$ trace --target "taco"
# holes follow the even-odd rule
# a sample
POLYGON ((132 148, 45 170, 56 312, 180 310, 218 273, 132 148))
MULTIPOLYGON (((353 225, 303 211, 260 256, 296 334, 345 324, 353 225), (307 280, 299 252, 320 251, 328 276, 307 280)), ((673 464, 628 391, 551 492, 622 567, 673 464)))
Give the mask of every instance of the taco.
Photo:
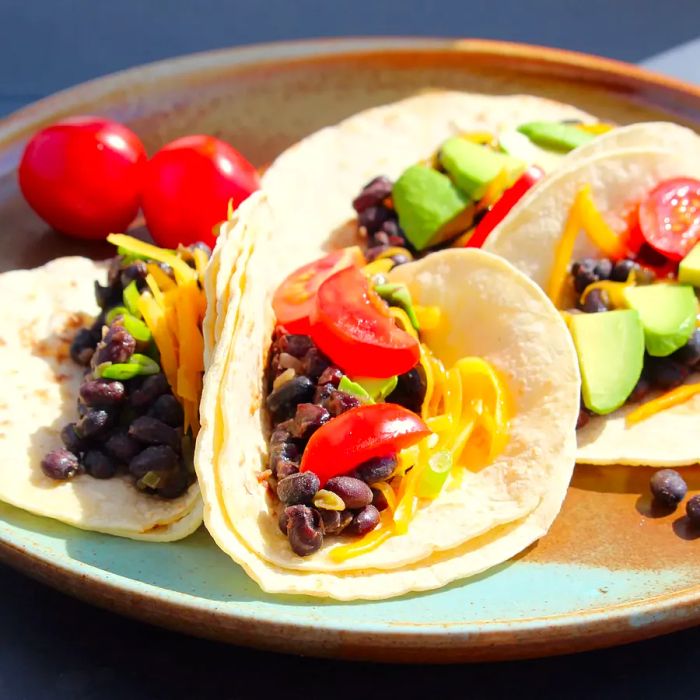
POLYGON ((136 539, 166 541, 186 537, 202 523, 202 503, 192 463, 203 369, 202 330, 205 302, 202 282, 210 251, 201 245, 168 252, 124 235, 109 237, 119 248, 117 256, 107 264, 78 257, 59 258, 37 269, 12 271, 0 275, 0 293, 3 303, 0 337, 0 374, 5 394, 0 409, 0 443, 4 457, 0 470, 0 499, 22 509, 85 529, 136 539))
POLYGON ((582 405, 578 434, 578 461, 586 463, 662 466, 679 466, 698 463, 700 455, 695 436, 700 425, 699 341, 697 300, 700 218, 700 139, 694 132, 672 124, 656 123, 628 127, 624 147, 583 160, 564 168, 519 202, 504 222, 494 230, 483 247, 509 260, 544 288, 566 318, 576 344, 582 375, 582 405))
MULTIPOLYGON (((251 230, 255 240, 243 275, 229 281, 229 302, 205 380, 195 462, 204 497, 206 525, 217 543, 268 592, 371 599, 436 588, 494 566, 517 554, 545 533, 561 506, 573 467, 574 427, 578 413, 579 376, 572 341, 560 316, 537 287, 503 260, 477 250, 445 250, 377 278, 357 247, 338 251, 314 263, 312 256, 322 254, 326 234, 308 236, 287 255, 264 191, 251 197, 249 214, 221 245, 234 245, 251 230), (284 279, 319 279, 324 278, 313 298, 325 322, 291 332, 276 316, 271 302, 284 279), (289 265, 302 262, 305 269, 289 275, 289 265), (544 352, 540 340, 543 334, 550 338, 544 352)), ((297 288, 299 304, 305 304, 306 290, 297 288)))

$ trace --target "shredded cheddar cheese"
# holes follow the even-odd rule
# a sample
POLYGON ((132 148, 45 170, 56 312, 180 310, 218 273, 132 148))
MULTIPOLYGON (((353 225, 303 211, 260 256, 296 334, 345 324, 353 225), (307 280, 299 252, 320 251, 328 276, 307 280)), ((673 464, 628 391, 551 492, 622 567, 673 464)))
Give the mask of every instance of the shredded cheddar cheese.
POLYGON ((626 424, 629 426, 637 423, 657 413, 685 402, 700 392, 700 382, 695 384, 683 385, 673 389, 641 405, 626 415, 626 424))

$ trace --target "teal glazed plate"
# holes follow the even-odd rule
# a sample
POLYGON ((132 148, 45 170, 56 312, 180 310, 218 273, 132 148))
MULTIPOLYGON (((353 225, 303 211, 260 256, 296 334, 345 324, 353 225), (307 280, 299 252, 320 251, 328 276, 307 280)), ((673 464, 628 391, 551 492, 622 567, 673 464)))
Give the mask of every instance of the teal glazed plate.
MULTIPOLYGON (((0 560, 67 593, 127 615, 195 635, 289 653, 380 661, 455 662, 543 656, 618 644, 700 623, 700 543, 679 513, 653 518, 647 493, 651 469, 582 466, 577 469, 561 514, 548 536, 516 558, 480 576, 435 592, 370 603, 348 603, 266 595, 216 547, 204 528, 178 544, 152 544, 87 533, 0 504, 0 560)), ((190 133, 211 133, 230 141, 261 167, 298 138, 362 109, 437 87, 505 94, 522 92, 557 98, 619 123, 666 118, 697 128, 700 123, 700 89, 617 62, 563 51, 489 41, 376 38, 263 45, 196 55, 137 68, 69 89, 0 121, 0 270, 31 267, 63 254, 106 255, 106 248, 67 239, 47 230, 23 202, 16 185, 16 168, 24 143, 39 127, 70 114, 101 114, 126 122, 141 136, 150 152, 173 138, 190 133)), ((692 493, 700 491, 700 466, 683 470, 692 493)))

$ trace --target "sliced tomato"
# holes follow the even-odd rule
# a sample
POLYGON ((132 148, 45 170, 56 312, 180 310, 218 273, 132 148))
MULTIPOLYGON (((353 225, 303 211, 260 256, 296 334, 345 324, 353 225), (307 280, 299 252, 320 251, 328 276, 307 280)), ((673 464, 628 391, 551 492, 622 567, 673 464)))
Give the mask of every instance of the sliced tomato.
POLYGON ((311 316, 311 335, 316 345, 336 364, 351 376, 385 378, 406 373, 418 363, 420 351, 418 341, 397 325, 386 303, 370 287, 366 276, 356 267, 348 267, 332 275, 318 288, 311 316))
POLYGON ((283 325, 290 333, 308 334, 310 330, 310 324, 309 317, 314 304, 315 294, 319 287, 326 279, 339 270, 352 266, 360 267, 365 264, 365 259, 359 247, 355 246, 336 251, 320 259, 306 265, 292 272, 278 287, 273 297, 272 303, 278 324, 283 325))
POLYGON ((402 449, 409 447, 430 434, 430 430, 416 414, 397 404, 382 403, 360 406, 343 413, 325 424, 312 435, 303 453, 300 471, 312 471, 318 476, 322 486, 332 477, 346 474, 362 463, 374 458, 394 455, 402 449))
POLYGON ((505 190, 500 198, 479 222, 474 231, 464 247, 475 247, 480 248, 492 231, 505 217, 526 192, 544 176, 544 171, 536 166, 530 166, 515 182, 511 187, 505 190))
POLYGON ((700 181, 690 178, 675 178, 663 182, 653 189, 641 203, 639 209, 639 221, 641 232, 648 244, 671 261, 680 261, 690 250, 700 238, 700 181))

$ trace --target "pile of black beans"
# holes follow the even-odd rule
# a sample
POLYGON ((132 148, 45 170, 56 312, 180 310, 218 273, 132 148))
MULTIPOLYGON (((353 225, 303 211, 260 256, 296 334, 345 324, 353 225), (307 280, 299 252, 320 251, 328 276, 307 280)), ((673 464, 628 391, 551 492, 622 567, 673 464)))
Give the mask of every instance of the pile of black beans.
MULTIPOLYGON (((639 380, 627 401, 632 404, 643 401, 652 390, 668 391, 681 385, 692 371, 700 371, 700 330, 695 330, 687 344, 667 357, 653 357, 645 353, 643 370, 639 380)), ((655 278, 654 272, 629 259, 623 259, 613 264, 611 260, 586 258, 573 264, 571 270, 575 291, 581 296, 588 285, 601 280, 625 282, 633 270, 636 284, 651 284, 655 278)), ((601 290, 593 290, 582 303, 579 298, 579 310, 588 313, 608 311, 612 308, 606 293, 601 290)), ((581 404, 577 429, 587 424, 593 414, 581 404)))
MULTIPOLYGON (((123 326, 119 315, 107 327, 105 317, 112 308, 123 305, 123 289, 135 280, 140 291, 145 285, 146 265, 142 260, 129 261, 118 255, 110 264, 107 286, 95 285, 96 298, 101 311, 91 327, 78 330, 70 348, 71 358, 86 370, 79 392, 77 407, 78 419, 64 426, 60 434, 65 447, 50 451, 41 462, 42 469, 48 477, 58 480, 66 480, 83 473, 99 479, 108 479, 120 474, 130 475, 136 487, 143 492, 165 498, 174 498, 185 492, 194 479, 192 464, 192 442, 189 436, 183 436, 183 411, 173 393, 165 376, 161 373, 121 381, 96 378, 93 370, 103 362, 126 363, 134 353, 147 351, 123 326)), ((173 275, 168 266, 160 265, 168 275, 173 275)))
MULTIPOLYGON (((324 424, 346 411, 361 405, 358 397, 337 389, 343 374, 314 344, 310 336, 289 334, 277 330, 271 348, 268 371, 268 393, 266 403, 272 419, 272 429, 269 447, 269 467, 271 474, 268 482, 280 501, 279 521, 280 529, 288 537, 292 550, 301 557, 311 554, 321 547, 324 536, 344 534, 362 535, 374 529, 379 522, 380 512, 388 506, 383 494, 371 486, 390 477, 396 467, 396 456, 372 460, 356 468, 352 474, 331 478, 321 490, 318 476, 311 472, 298 472, 303 451, 311 435, 324 424)), ((399 385, 386 401, 420 408, 425 391, 425 380, 419 372, 413 370, 399 378, 399 385)))
MULTIPOLYGON (((393 187, 393 182, 385 176, 378 176, 365 185, 352 204, 358 215, 358 224, 367 244, 365 254, 368 261, 372 261, 390 247, 410 248, 403 231, 399 225, 397 213, 389 203, 393 187)), ((411 258, 403 253, 398 253, 390 258, 397 265, 410 262, 411 258)))
MULTIPOLYGON (((687 484, 679 472, 671 469, 662 469, 655 472, 650 481, 650 488, 655 504, 665 510, 670 512, 674 511, 687 495, 688 489, 687 484)), ((686 503, 686 515, 689 523, 693 528, 700 529, 700 495, 694 495, 686 503)))

